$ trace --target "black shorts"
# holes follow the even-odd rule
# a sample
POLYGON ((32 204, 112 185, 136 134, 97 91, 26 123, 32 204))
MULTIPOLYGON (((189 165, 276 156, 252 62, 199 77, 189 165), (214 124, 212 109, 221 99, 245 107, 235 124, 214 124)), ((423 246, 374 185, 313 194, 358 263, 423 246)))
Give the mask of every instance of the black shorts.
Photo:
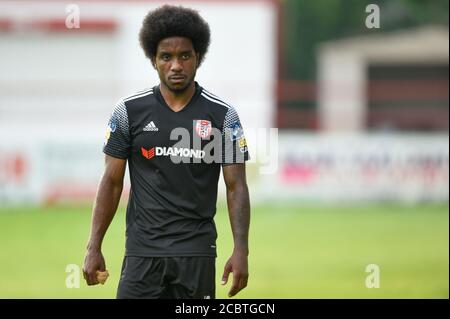
POLYGON ((142 298, 151 299, 157 299, 161 298, 166 299, 180 298, 185 299, 191 298, 200 299, 215 299, 215 257, 142 257, 126 256, 124 259, 117 294, 117 298, 122 299, 138 299, 142 298))

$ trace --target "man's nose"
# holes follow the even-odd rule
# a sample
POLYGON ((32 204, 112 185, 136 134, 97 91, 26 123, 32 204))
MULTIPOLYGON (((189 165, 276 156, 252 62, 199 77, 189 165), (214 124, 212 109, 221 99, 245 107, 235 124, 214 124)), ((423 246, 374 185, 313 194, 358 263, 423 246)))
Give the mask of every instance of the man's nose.
POLYGON ((183 67, 181 61, 177 58, 175 58, 172 63, 171 67, 171 71, 175 72, 179 72, 183 70, 183 67))

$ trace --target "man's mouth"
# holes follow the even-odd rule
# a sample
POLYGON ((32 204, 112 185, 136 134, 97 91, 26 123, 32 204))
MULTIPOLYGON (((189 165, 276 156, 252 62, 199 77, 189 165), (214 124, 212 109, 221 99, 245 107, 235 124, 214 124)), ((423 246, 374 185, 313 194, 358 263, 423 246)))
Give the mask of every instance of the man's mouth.
POLYGON ((170 76, 169 79, 173 81, 181 81, 186 79, 186 77, 182 75, 172 75, 174 76, 170 76))

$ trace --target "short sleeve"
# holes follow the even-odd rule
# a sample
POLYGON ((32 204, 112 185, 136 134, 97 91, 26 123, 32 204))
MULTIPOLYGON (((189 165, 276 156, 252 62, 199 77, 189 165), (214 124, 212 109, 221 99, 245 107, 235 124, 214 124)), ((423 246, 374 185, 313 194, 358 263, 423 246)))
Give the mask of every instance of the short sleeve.
POLYGON ((224 120, 222 132, 222 165, 232 164, 237 163, 243 163, 249 159, 249 154, 248 149, 247 142, 245 138, 244 131, 242 126, 238 115, 235 109, 230 106, 227 111, 224 120))
POLYGON ((129 157, 131 148, 131 142, 127 110, 123 100, 120 100, 116 105, 114 109, 108 122, 103 151, 106 154, 118 158, 125 159, 129 157))

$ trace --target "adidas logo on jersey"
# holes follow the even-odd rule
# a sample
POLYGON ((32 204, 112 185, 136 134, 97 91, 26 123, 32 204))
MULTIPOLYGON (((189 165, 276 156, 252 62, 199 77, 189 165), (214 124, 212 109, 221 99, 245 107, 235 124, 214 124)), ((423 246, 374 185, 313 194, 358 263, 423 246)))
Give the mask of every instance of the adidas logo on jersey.
POLYGON ((157 128, 153 121, 152 121, 146 125, 143 129, 143 131, 157 131, 159 130, 158 127, 157 128))

